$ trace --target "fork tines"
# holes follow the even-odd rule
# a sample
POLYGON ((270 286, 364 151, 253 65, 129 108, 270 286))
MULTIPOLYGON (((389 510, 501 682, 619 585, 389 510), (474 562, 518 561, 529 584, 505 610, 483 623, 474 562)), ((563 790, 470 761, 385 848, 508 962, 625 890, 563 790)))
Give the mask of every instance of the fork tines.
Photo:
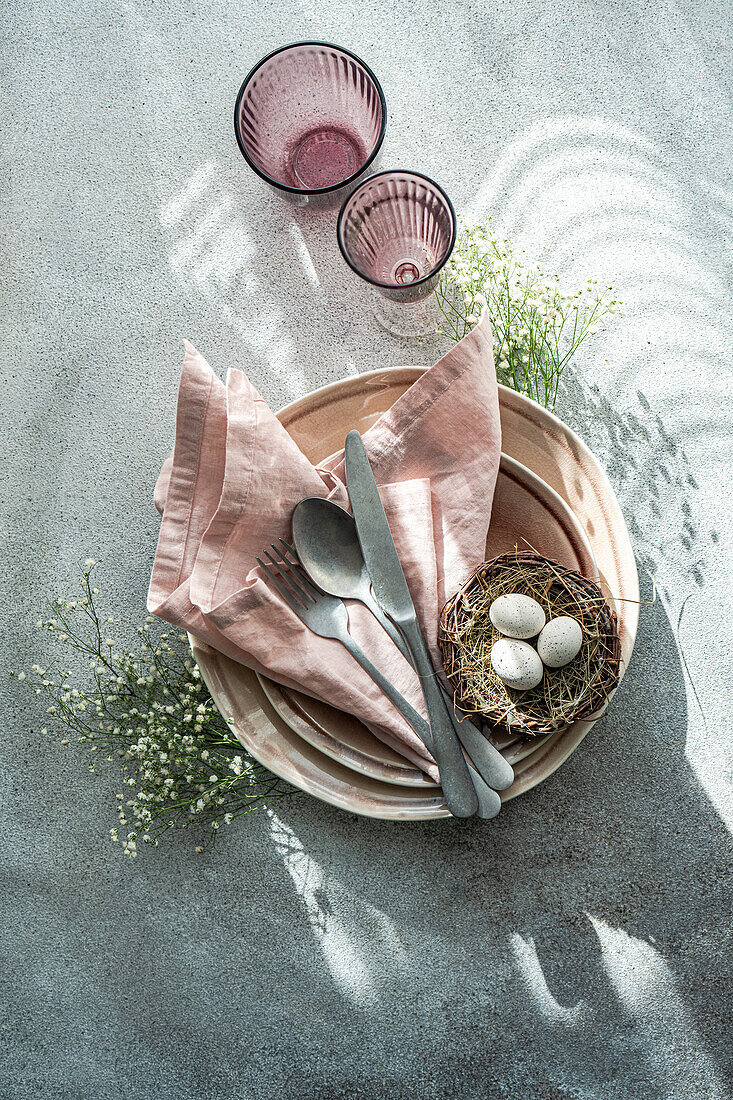
POLYGON ((262 552, 271 564, 267 564, 257 556, 257 562, 270 579, 276 589, 296 613, 298 608, 294 606, 293 598, 305 608, 317 601, 318 591, 304 572, 297 558, 295 549, 282 539, 277 540, 285 550, 281 549, 274 543, 270 548, 278 558, 275 558, 267 549, 262 552), (290 561, 286 554, 291 554, 295 561, 290 561), (280 583, 273 567, 284 583, 280 583))

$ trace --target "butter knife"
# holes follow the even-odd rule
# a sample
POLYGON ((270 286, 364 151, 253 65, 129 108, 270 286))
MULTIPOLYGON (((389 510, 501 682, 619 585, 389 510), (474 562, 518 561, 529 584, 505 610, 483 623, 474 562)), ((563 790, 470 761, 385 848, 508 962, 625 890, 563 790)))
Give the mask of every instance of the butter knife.
POLYGON ((449 810, 455 817, 471 817, 478 811, 478 799, 468 768, 445 705, 427 647, 418 624, 414 607, 362 439, 358 431, 352 430, 347 436, 345 446, 345 462, 347 486, 359 540, 377 601, 399 628, 411 653, 425 698, 431 731, 431 750, 439 769, 441 784, 449 810))

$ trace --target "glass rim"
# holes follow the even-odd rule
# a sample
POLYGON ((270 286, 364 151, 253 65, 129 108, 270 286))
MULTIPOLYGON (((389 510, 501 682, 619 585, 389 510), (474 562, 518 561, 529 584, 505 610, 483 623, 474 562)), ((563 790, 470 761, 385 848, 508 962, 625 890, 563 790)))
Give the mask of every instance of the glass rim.
POLYGON ((457 217, 451 200, 443 188, 432 178, 422 173, 407 169, 394 168, 374 173, 361 182, 345 199, 340 209, 337 221, 337 242, 343 258, 352 270, 363 280, 373 286, 391 290, 401 290, 421 286, 438 274, 446 264, 454 248, 457 235, 457 217), (380 281, 365 274, 357 268, 348 255, 343 238, 343 225, 346 208, 351 199, 366 185, 381 177, 400 174, 426 181, 440 194, 445 201, 451 216, 452 229, 450 241, 444 257, 430 272, 416 280, 407 284, 380 281))
POLYGON ((386 130, 387 118, 386 100, 381 84, 368 64, 351 50, 330 42, 318 40, 303 40, 285 44, 273 50, 261 58, 250 70, 241 85, 235 101, 234 112, 234 125, 235 135, 239 149, 251 169, 266 182, 280 190, 297 195, 321 195, 338 190, 354 182, 371 164, 382 146, 386 130), (379 133, 373 150, 361 166, 342 181, 325 187, 315 188, 296 187, 275 180, 256 164, 246 148, 241 136, 238 122, 241 103, 247 88, 253 77, 266 63, 279 54, 303 46, 318 46, 336 50, 357 62, 363 69, 372 82, 380 99, 382 115, 379 133))

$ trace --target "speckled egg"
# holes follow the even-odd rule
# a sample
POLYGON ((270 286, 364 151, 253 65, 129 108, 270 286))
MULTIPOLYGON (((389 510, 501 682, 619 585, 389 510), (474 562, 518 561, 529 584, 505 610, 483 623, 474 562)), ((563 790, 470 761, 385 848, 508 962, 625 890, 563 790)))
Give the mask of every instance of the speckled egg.
POLYGON ((491 603, 489 610, 489 616, 492 623, 499 632, 510 638, 525 639, 536 636, 545 625, 546 617, 543 609, 539 603, 529 596, 517 593, 511 593, 500 596, 491 603))
POLYGON ((553 619, 545 625, 540 634, 537 643, 537 650, 544 664, 550 668, 559 668, 565 666, 576 657, 581 648, 583 636, 582 628, 577 620, 568 616, 562 616, 553 619))
POLYGON ((544 671, 542 663, 536 650, 524 641, 506 638, 494 643, 491 650, 491 663, 494 670, 504 683, 515 690, 524 691, 537 686, 542 679, 544 671))

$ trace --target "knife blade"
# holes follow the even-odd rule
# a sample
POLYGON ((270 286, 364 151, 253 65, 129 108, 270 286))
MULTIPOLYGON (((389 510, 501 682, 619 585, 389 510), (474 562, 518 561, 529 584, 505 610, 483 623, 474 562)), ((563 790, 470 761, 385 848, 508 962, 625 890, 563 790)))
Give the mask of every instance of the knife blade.
POLYGON ((347 484, 359 540, 375 594, 381 607, 395 622, 415 614, 414 605, 411 597, 361 436, 355 429, 347 437, 345 447, 345 463, 347 484))
POLYGON ((415 610, 361 435, 353 429, 347 436, 345 446, 345 462, 347 486, 360 544, 378 603, 399 627, 411 652, 424 694, 431 731, 431 750, 438 766, 444 794, 451 813, 458 817, 469 817, 476 813, 478 806, 477 795, 445 705, 425 642, 417 622, 415 610))

